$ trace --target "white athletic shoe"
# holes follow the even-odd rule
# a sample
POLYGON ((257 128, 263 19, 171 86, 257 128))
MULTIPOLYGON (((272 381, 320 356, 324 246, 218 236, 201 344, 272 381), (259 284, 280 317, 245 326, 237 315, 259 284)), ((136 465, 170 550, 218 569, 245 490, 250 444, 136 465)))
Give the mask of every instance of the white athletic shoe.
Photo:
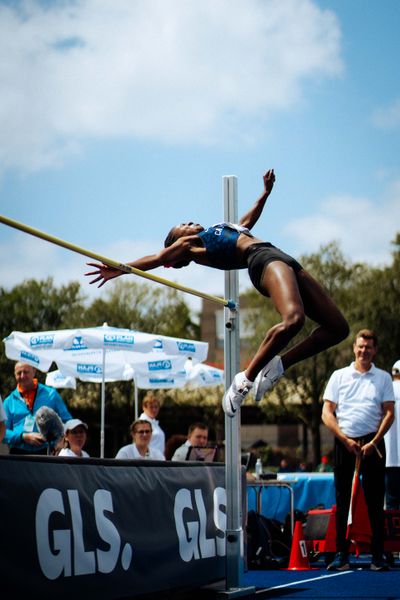
POLYGON ((239 409, 245 397, 253 386, 253 384, 244 374, 244 372, 239 372, 234 378, 230 387, 223 397, 222 406, 224 411, 229 417, 233 417, 238 409, 239 409))
POLYGON ((273 387, 282 376, 284 372, 281 357, 278 355, 271 359, 267 364, 256 377, 254 385, 255 385, 254 393, 256 402, 259 402, 266 392, 273 387))

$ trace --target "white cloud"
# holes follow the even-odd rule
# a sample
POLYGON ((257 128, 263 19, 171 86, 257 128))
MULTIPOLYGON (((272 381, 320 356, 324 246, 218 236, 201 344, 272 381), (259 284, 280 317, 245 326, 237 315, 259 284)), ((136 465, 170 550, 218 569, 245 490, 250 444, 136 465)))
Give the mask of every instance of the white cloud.
POLYGON ((371 265, 380 266, 391 263, 391 243, 399 231, 400 215, 400 179, 393 183, 384 196, 380 199, 359 198, 350 196, 333 196, 321 203, 318 213, 293 220, 284 228, 284 233, 289 236, 298 249, 296 255, 315 251, 321 246, 334 240, 338 241, 345 256, 354 262, 361 261, 371 265))
POLYGON ((372 121, 378 128, 385 129, 394 129, 400 127, 400 99, 398 99, 390 105, 386 107, 378 109, 375 111, 372 117, 372 121))
POLYGON ((250 138, 256 133, 261 119, 268 119, 272 111, 288 108, 301 99, 303 85, 316 77, 337 75, 342 70, 339 25, 333 13, 322 9, 313 0, 201 0, 134 0, 85 0, 43 4, 33 0, 27 0, 16 8, 0 5, 0 160, 4 168, 16 167, 31 170, 61 163, 68 155, 80 152, 80 145, 84 139, 123 136, 157 140, 166 143, 216 143, 224 141, 231 133, 238 142, 250 138))

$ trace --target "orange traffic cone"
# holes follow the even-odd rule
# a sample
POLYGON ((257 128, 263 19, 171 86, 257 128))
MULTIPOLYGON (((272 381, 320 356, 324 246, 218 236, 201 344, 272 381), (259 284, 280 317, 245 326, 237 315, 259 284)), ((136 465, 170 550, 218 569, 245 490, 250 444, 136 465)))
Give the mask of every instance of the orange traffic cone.
POLYGON ((292 543, 289 564, 287 570, 311 570, 316 569, 309 566, 308 554, 306 544, 304 537, 302 523, 296 520, 292 543))

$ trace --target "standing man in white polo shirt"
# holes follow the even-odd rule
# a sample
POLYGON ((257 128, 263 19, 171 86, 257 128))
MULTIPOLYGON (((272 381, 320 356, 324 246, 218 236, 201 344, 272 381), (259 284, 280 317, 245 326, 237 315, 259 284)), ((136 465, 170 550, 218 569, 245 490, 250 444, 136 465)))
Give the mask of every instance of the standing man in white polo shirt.
POLYGON ((334 469, 337 511, 336 516, 336 545, 337 555, 327 569, 343 571, 350 569, 348 551, 350 542, 346 538, 347 523, 356 456, 361 455, 362 459, 361 466, 362 481, 372 532, 371 550, 372 558, 370 569, 376 571, 386 570, 388 566, 383 556, 384 525, 385 465, 385 450, 384 435, 394 421, 394 393, 390 373, 374 367, 373 360, 377 352, 377 336, 372 330, 363 329, 356 334, 353 349, 355 360, 349 366, 335 371, 330 377, 323 397, 324 401, 322 416, 323 423, 335 434, 335 452, 334 469))

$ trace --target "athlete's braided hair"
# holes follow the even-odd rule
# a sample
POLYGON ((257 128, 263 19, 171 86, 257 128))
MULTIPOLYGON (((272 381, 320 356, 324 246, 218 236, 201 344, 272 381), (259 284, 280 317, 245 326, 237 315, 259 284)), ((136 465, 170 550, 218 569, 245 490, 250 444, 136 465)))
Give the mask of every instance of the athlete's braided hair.
POLYGON ((178 238, 176 235, 175 231, 175 227, 173 227, 169 232, 166 237, 164 241, 164 247, 168 247, 172 245, 178 238))
MULTIPOLYGON (((164 241, 164 248, 169 247, 175 243, 179 238, 180 237, 176 235, 175 231, 175 227, 173 227, 169 232, 167 236, 164 241)), ((170 266, 174 268, 180 268, 188 266, 190 263, 190 261, 179 261, 170 266)))

